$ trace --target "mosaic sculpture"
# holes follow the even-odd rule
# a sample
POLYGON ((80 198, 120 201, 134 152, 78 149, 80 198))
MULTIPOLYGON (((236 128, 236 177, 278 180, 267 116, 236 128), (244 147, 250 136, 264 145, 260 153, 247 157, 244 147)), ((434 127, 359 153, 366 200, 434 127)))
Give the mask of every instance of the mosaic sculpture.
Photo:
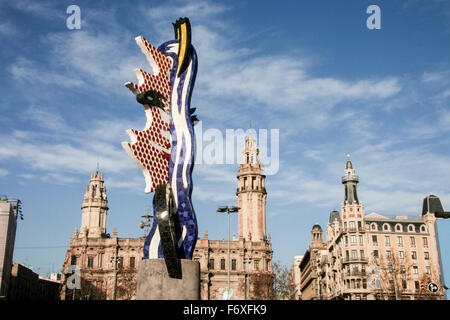
POLYGON ((144 259, 164 258, 170 278, 181 278, 181 259, 191 259, 198 235, 197 221, 191 200, 192 186, 192 172, 194 164, 194 124, 198 121, 194 113, 196 109, 189 106, 197 71, 197 56, 194 48, 191 44, 191 31, 189 18, 180 18, 174 24, 175 40, 168 41, 156 48, 140 35, 135 39, 151 66, 153 73, 150 74, 141 69, 134 70, 138 79, 138 85, 130 82, 124 83, 136 96, 137 101, 144 106, 146 121, 145 128, 140 131, 132 129, 126 130, 132 142, 122 142, 122 145, 132 159, 142 171, 145 178, 145 193, 155 192, 153 200, 154 216, 153 223, 144 245, 144 259))

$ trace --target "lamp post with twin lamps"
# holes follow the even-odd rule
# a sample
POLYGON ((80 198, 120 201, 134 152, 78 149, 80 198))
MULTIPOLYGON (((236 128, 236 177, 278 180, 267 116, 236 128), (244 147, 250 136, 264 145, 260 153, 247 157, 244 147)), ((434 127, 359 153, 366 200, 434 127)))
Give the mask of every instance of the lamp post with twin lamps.
POLYGON ((239 208, 240 207, 233 206, 227 207, 229 206, 219 206, 217 210, 217 212, 227 213, 228 217, 228 267, 227 288, 227 294, 226 299, 229 300, 231 299, 230 286, 230 213, 234 212, 238 212, 239 208))

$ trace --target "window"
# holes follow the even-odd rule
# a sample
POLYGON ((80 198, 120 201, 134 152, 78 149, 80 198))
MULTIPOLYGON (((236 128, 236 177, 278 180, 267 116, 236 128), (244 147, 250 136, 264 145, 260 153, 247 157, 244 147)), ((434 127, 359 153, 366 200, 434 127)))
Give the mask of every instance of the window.
POLYGON ((353 234, 350 238, 351 243, 356 243, 356 236, 354 235, 353 234))
POLYGON ((399 246, 403 246, 403 237, 402 236, 398 236, 397 239, 397 245, 399 246))
POLYGON ((428 239, 425 237, 423 237, 423 245, 426 249, 428 246, 428 239))
POLYGON ((232 263, 231 268, 232 270, 236 270, 236 259, 232 259, 232 263))
POLYGON ((374 222, 371 226, 371 229, 375 231, 377 231, 377 226, 374 222))
POLYGON ((414 260, 418 259, 417 258, 417 252, 416 251, 412 251, 411 254, 411 258, 414 260))
POLYGON ((392 254, 390 250, 386 250, 386 257, 389 258, 393 255, 392 254))
POLYGON ((94 261, 94 257, 88 257, 88 262, 87 260, 88 268, 93 268, 94 261))
POLYGON ((385 224, 383 226, 383 230, 385 231, 389 231, 389 225, 385 224))
POLYGON ((118 268, 123 268, 123 257, 118 257, 118 268))
POLYGON ((373 253, 374 258, 378 258, 379 256, 378 250, 374 250, 373 253))
POLYGON ((386 245, 390 245, 390 236, 385 236, 385 243, 386 245))
POLYGON ((424 252, 424 258, 425 260, 429 260, 429 252, 424 252))
POLYGON ((372 237, 372 242, 375 244, 377 244, 377 237, 378 236, 374 235, 372 237))
POLYGON ((410 242, 411 246, 415 246, 415 237, 410 237, 410 242))
POLYGON ((407 281, 406 280, 402 280, 402 287, 403 289, 407 289, 407 281))
POLYGON ((221 259, 221 270, 225 270, 225 259, 221 259))
POLYGON ((364 250, 360 250, 360 255, 361 259, 364 259, 365 255, 364 254, 364 250))
POLYGON ((402 231, 402 229, 401 225, 396 225, 396 231, 400 231, 398 232, 402 231))
POLYGON ((413 274, 418 274, 418 267, 417 266, 413 266, 413 274))
POLYGON ((362 281, 363 287, 363 289, 367 289, 367 279, 363 279, 362 281))
POLYGON ((363 236, 361 235, 359 235, 359 243, 362 244, 363 244, 363 236))
POLYGON ((209 269, 214 269, 214 259, 210 259, 209 262, 209 269))
POLYGON ((357 259, 357 250, 352 250, 352 259, 357 259))
POLYGON ((425 226, 422 225, 420 228, 421 233, 422 232, 426 232, 426 230, 425 226))
POLYGON ((426 266, 426 273, 429 275, 431 275, 431 267, 430 266, 426 266))
POLYGON ((254 270, 259 270, 259 260, 254 260, 254 270))
POLYGON ((345 236, 345 244, 348 244, 348 236, 345 236))
POLYGON ((400 259, 404 259, 404 251, 399 251, 399 257, 400 259))
POLYGON ((350 230, 354 230, 355 228, 355 222, 354 221, 350 221, 349 224, 349 226, 350 230))
POLYGON ((135 268, 135 257, 130 257, 130 262, 129 260, 130 265, 130 268, 135 268))
POLYGON ((419 281, 415 281, 415 289, 418 290, 420 289, 419 281))
POLYGON ((408 227, 408 231, 410 232, 414 232, 414 226, 413 225, 409 225, 408 227))
POLYGON ((71 256, 71 265, 76 265, 77 263, 77 257, 75 256, 71 256))

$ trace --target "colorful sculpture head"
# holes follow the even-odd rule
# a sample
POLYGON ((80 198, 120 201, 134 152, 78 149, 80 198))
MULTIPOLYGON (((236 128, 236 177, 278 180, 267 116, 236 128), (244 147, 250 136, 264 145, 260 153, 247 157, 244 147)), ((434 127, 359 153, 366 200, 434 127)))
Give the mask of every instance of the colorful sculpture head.
POLYGON ((189 18, 181 18, 174 23, 175 39, 164 43, 157 49, 153 46, 142 36, 136 37, 136 42, 146 57, 152 69, 152 75, 140 69, 135 69, 138 80, 138 85, 131 82, 124 83, 136 96, 137 101, 143 105, 146 117, 145 128, 140 131, 132 129, 126 130, 132 142, 122 142, 122 145, 132 159, 142 171, 145 178, 145 192, 150 193, 155 191, 160 193, 159 201, 155 192, 154 209, 163 208, 166 204, 169 214, 172 208, 176 214, 172 216, 163 214, 165 210, 160 211, 161 215, 154 217, 153 224, 144 246, 144 258, 167 258, 169 252, 164 248, 165 242, 160 240, 167 237, 161 233, 163 226, 161 220, 170 217, 170 221, 165 226, 172 224, 173 233, 172 242, 176 242, 176 254, 178 258, 191 259, 198 233, 195 213, 191 203, 192 183, 191 176, 194 163, 194 131, 193 126, 197 119, 193 114, 195 110, 190 107, 190 101, 197 70, 197 56, 195 50, 191 44, 191 31, 189 18), (158 217, 161 221, 158 227, 158 217))

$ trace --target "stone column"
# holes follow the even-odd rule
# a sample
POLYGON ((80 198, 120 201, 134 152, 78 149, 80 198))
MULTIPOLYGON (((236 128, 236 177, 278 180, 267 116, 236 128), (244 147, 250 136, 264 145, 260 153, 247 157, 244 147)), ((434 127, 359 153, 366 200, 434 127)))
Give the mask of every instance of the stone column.
POLYGON ((140 262, 137 277, 137 283, 136 300, 200 300, 200 265, 198 261, 181 259, 182 271, 182 279, 177 279, 169 277, 164 259, 145 259, 140 262))

